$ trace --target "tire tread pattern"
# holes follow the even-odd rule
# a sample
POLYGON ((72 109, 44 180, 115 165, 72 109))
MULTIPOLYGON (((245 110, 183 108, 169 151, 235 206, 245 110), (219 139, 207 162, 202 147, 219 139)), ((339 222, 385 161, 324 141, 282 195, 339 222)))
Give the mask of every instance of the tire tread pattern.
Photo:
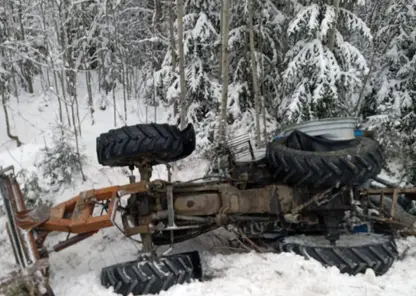
POLYGON ((168 289, 174 285, 188 283, 193 279, 200 279, 202 275, 199 259, 197 252, 185 253, 151 259, 147 257, 140 258, 140 259, 103 268, 101 274, 101 284, 108 288, 113 287, 115 293, 126 296, 133 292, 133 295, 152 294, 157 294, 168 289))
POLYGON ((319 247, 293 243, 287 243, 280 241, 277 245, 278 252, 293 252, 298 255, 300 255, 307 259, 314 259, 326 266, 336 266, 340 271, 342 273, 353 275, 360 273, 364 273, 368 269, 372 269, 376 275, 382 275, 386 273, 398 257, 398 250, 393 238, 366 245, 349 247, 341 246, 331 246, 319 247))
POLYGON ((384 160, 380 145, 376 141, 369 138, 362 137, 356 138, 355 145, 338 151, 322 152, 317 152, 296 150, 286 147, 283 139, 276 140, 268 144, 266 152, 266 157, 268 164, 268 168, 275 181, 294 186, 303 186, 317 189, 321 189, 345 185, 350 186, 360 185, 364 183, 369 179, 379 174, 381 171, 384 160))
POLYGON ((181 132, 177 126, 165 124, 153 124, 140 124, 114 129, 100 135, 96 141, 96 149, 98 161, 101 165, 108 166, 128 166, 144 159, 155 161, 152 165, 157 164, 157 161, 166 162, 175 161, 190 155, 195 148, 195 132, 191 123, 181 132))

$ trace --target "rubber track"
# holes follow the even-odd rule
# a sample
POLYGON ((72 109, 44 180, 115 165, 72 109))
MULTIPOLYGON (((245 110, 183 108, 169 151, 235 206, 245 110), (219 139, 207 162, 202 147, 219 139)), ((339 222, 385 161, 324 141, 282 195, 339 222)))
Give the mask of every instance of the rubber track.
POLYGON ((376 275, 382 275, 388 271, 398 256, 397 246, 392 238, 391 239, 378 243, 376 242, 372 244, 362 246, 350 247, 333 246, 323 247, 308 246, 291 243, 279 242, 277 249, 281 252, 293 252, 308 259, 312 258, 323 264, 325 266, 336 266, 340 271, 342 273, 353 275, 360 273, 365 273, 366 269, 373 269, 376 275))
POLYGON ((181 131, 176 126, 165 124, 136 124, 138 125, 127 126, 117 129, 111 130, 97 137, 96 148, 98 161, 101 165, 114 166, 128 166, 143 159, 152 160, 154 164, 158 164, 158 161, 169 162, 183 158, 191 154, 195 148, 195 133, 192 125, 189 124, 185 130, 181 131))
POLYGON ((125 296, 131 293, 134 295, 151 294, 155 294, 168 289, 174 285, 179 284, 187 283, 194 279, 200 279, 202 275, 199 256, 197 252, 191 252, 156 258, 152 260, 144 257, 138 260, 114 265, 102 269, 101 276, 101 281, 102 285, 108 288, 113 286, 114 292, 125 296))
POLYGON ((369 179, 379 174, 382 168, 383 161, 383 156, 381 146, 375 141, 369 138, 364 137, 356 138, 355 146, 337 151, 321 152, 304 151, 291 149, 285 146, 283 140, 277 140, 269 143, 266 152, 266 158, 268 162, 268 167, 270 172, 273 176, 273 180, 293 186, 306 187, 321 189, 345 185, 351 186, 363 184, 369 179))

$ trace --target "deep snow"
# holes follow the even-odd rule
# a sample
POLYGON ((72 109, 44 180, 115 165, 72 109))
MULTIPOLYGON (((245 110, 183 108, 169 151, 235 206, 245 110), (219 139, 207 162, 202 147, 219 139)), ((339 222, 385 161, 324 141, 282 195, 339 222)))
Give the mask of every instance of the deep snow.
MULTIPOLYGON (((315 261, 308 261, 299 256, 291 254, 231 254, 224 246, 225 236, 217 235, 220 230, 175 246, 174 252, 196 249, 202 250, 203 267, 205 276, 208 280, 174 287, 160 294, 173 296, 220 295, 298 296, 335 295, 345 296, 349 295, 360 296, 382 295, 389 296, 413 296, 416 292, 416 259, 416 237, 398 241, 400 249, 410 248, 404 260, 396 262, 386 275, 377 278, 371 270, 363 275, 354 276, 343 275, 335 268, 325 268, 315 261)), ((116 296, 112 291, 101 286, 99 276, 102 267, 129 260, 134 259, 141 247, 123 236, 117 228, 113 227, 101 231, 91 238, 58 253, 50 253, 51 273, 51 284, 57 296, 74 296, 85 295, 116 296)), ((14 165, 17 171, 23 168, 36 172, 35 162, 42 160, 40 151, 46 144, 51 145, 50 129, 57 117, 57 103, 52 94, 39 91, 34 95, 21 95, 19 105, 14 99, 10 105, 13 133, 18 134, 24 145, 18 149, 7 138, 4 125, 4 114, 0 111, 0 166, 14 165)), ((92 127, 86 104, 85 87, 80 80, 80 116, 83 122, 81 143, 88 158, 88 162, 84 169, 89 180, 82 182, 79 177, 71 187, 65 188, 55 195, 45 197, 56 203, 63 201, 86 189, 102 187, 129 182, 125 173, 121 168, 105 168, 97 164, 95 152, 95 138, 101 133, 113 128, 113 112, 110 98, 107 110, 103 112, 96 107, 95 118, 96 124, 92 127)), ((0 217, 0 278, 15 268, 12 251, 9 246, 4 224, 6 218, 0 217)), ((173 178, 183 180, 192 179, 202 175, 206 167, 206 161, 191 155, 190 159, 181 162, 180 170, 174 171, 173 178)), ((139 104, 131 100, 128 104, 128 124, 144 122, 145 109, 139 104)), ((166 169, 162 166, 156 166, 153 173, 153 179, 166 178, 166 169)), ((65 234, 52 234, 47 241, 50 245, 65 238, 65 234)), ((166 118, 166 109, 157 108, 157 122, 164 122, 166 118)), ((153 116, 153 109, 149 108, 149 118, 153 116)), ((95 104, 99 104, 99 98, 96 98, 95 104)), ((123 122, 118 118, 119 127, 123 122)), ((118 105, 121 110, 122 101, 118 105)))

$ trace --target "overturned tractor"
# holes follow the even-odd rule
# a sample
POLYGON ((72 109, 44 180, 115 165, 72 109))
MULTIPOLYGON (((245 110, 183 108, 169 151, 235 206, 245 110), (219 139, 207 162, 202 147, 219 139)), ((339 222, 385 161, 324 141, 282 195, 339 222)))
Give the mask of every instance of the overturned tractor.
MULTIPOLYGON (((106 166, 127 166, 132 172, 129 184, 82 192, 70 200, 52 207, 43 206, 27 210, 12 168, 0 169, 0 187, 9 221, 8 232, 17 262, 23 269, 47 258, 49 250, 59 251, 93 235, 103 228, 113 226, 117 214, 121 215, 124 234, 128 236, 140 234, 144 253, 137 260, 104 268, 101 273, 102 284, 123 295, 157 293, 170 287, 203 276, 197 252, 157 256, 154 251, 158 246, 175 244, 223 226, 232 226, 241 239, 264 250, 282 252, 294 252, 307 258, 313 258, 328 266, 336 266, 343 272, 355 275, 370 268, 378 275, 384 274, 393 263, 398 254, 392 233, 409 234, 414 219, 394 219, 399 206, 397 202, 399 195, 413 200, 416 196, 416 190, 395 188, 370 188, 364 185, 380 173, 383 159, 380 145, 370 137, 362 136, 339 140, 328 139, 321 136, 312 136, 297 130, 271 141, 265 150, 254 151, 249 141, 237 139, 217 151, 220 158, 225 159, 218 168, 218 175, 187 182, 171 182, 169 163, 189 156, 195 148, 195 133, 191 124, 181 132, 177 127, 164 124, 139 124, 109 131, 97 137, 97 154, 99 163, 106 166), (73 233, 72 237, 49 248, 44 247, 48 234, 55 231, 73 233), (152 166, 165 163, 169 173, 168 180, 151 180, 152 166), (234 149, 237 145, 247 147, 245 155, 239 157, 240 149, 234 149), (140 171, 141 180, 136 182, 133 172, 136 168, 140 171), (121 206, 122 197, 127 197, 127 205, 121 206)), ((45 293, 52 293, 45 282, 39 282, 45 293)), ((45 277, 46 270, 37 270, 40 279, 45 277)))

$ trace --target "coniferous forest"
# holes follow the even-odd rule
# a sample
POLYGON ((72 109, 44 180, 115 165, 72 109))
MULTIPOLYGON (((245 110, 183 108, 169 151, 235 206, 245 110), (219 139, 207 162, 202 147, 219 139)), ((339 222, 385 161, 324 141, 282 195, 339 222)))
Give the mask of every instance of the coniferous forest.
POLYGON ((224 137, 230 137, 239 132, 247 132, 258 146, 264 145, 278 129, 295 122, 328 117, 357 117, 365 128, 375 130, 389 160, 403 166, 402 176, 407 182, 416 184, 416 0, 410 0, 214 0, 16 0, 0 2, 0 95, 5 127, 9 139, 18 146, 23 143, 10 124, 9 106, 16 103, 39 87, 57 104, 56 112, 60 128, 75 137, 76 146, 83 135, 82 123, 96 124, 96 114, 112 108, 114 127, 121 127, 128 116, 128 101, 140 101, 146 108, 146 121, 153 121, 153 109, 162 106, 169 109, 169 123, 183 126, 193 122, 198 135, 198 150, 208 150, 224 137), (79 96, 79 80, 86 86, 87 96, 79 96), (80 117, 80 107, 88 110, 88 119, 80 117))

